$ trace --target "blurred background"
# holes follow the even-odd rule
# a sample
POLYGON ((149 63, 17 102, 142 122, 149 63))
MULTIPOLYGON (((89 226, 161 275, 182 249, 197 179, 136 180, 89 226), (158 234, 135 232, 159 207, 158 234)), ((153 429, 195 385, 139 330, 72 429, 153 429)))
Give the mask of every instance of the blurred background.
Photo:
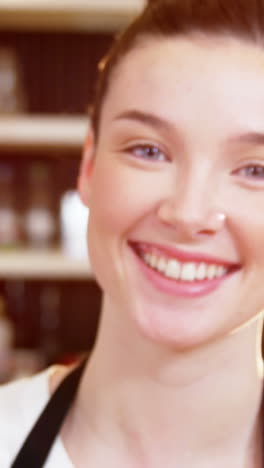
POLYGON ((90 268, 85 239, 88 211, 82 206, 76 191, 76 182, 82 147, 89 123, 88 109, 93 100, 98 62, 108 49, 115 35, 133 18, 143 5, 143 0, 0 0, 0 382, 6 382, 25 375, 29 375, 55 362, 70 363, 93 348, 99 316, 101 294, 90 268))

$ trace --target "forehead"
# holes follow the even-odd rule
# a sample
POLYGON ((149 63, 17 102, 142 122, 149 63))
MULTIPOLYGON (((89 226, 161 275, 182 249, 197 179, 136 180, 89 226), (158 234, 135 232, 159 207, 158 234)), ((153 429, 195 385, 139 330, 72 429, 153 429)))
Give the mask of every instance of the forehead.
POLYGON ((255 44, 231 37, 206 37, 201 35, 196 37, 188 37, 144 39, 123 58, 113 74, 102 112, 102 124, 124 110, 136 108, 143 111, 158 114, 168 119, 183 122, 186 118, 190 123, 190 112, 196 113, 196 120, 203 119, 205 114, 212 113, 240 120, 242 125, 243 116, 257 121, 264 118, 264 51, 255 44))

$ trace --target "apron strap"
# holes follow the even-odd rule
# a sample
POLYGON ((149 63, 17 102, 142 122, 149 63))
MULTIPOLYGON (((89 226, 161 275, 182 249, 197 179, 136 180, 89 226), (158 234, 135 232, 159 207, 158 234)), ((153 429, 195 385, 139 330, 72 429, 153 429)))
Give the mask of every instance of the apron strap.
MULTIPOLYGON (((62 382, 49 401, 30 432, 21 449, 10 468, 25 468, 27 467, 42 468, 48 456, 54 442, 59 432, 64 420, 76 394, 87 360, 87 357, 83 362, 72 371, 62 382)), ((262 466, 264 467, 264 398, 262 398, 261 415, 263 423, 262 438, 262 466)))
POLYGON ((52 396, 31 430, 10 468, 21 468, 30 467, 39 468, 43 466, 47 457, 64 421, 64 420, 77 392, 78 386, 87 361, 86 359, 69 374, 65 378, 56 390, 52 396))

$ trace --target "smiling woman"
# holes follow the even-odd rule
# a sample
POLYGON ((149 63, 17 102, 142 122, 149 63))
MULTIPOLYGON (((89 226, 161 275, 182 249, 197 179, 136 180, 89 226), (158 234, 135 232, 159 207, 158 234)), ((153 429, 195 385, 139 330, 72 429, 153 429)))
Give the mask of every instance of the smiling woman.
POLYGON ((153 0, 116 42, 107 58, 101 62, 98 90, 93 113, 93 126, 85 147, 79 180, 79 190, 83 201, 89 208, 88 244, 92 267, 103 292, 102 318, 95 347, 89 360, 75 370, 61 369, 54 374, 50 370, 30 380, 0 389, 0 453, 1 467, 10 465, 38 414, 43 413, 12 466, 82 467, 107 468, 139 467, 222 468, 264 468, 263 431, 264 411, 262 407, 263 371, 261 348, 264 302, 264 253, 263 246, 264 224, 264 86, 264 1, 232 0, 153 0), (23 400, 30 395, 30 403, 38 396, 39 404, 33 407, 23 400), (6 412, 7 402, 11 402, 14 412, 11 418, 6 412), (43 449, 40 443, 48 432, 51 438, 43 449), (12 423, 16 425, 19 417, 21 429, 14 434, 12 423))

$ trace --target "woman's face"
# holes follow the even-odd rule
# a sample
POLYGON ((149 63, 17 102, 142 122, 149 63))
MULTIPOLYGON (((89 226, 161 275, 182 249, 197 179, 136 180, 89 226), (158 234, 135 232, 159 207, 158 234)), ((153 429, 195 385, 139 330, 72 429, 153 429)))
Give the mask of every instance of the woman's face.
POLYGON ((81 176, 83 185, 88 184, 90 216, 89 227, 89 247, 91 260, 95 274, 106 295, 120 315, 120 321, 129 323, 148 340, 180 349, 190 348, 228 334, 255 316, 264 305, 264 52, 252 44, 229 38, 196 38, 147 39, 125 57, 114 74, 103 107, 99 138, 90 178, 84 170, 81 176))

